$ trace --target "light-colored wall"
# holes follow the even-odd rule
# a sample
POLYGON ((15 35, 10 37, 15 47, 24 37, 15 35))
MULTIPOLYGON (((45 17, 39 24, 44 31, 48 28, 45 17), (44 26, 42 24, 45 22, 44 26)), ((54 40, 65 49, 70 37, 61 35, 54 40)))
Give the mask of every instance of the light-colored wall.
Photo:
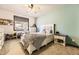
MULTIPOLYGON (((2 9, 0 9, 0 18, 9 19, 9 20, 13 20, 13 13, 2 9)), ((12 33, 13 31, 13 26, 4 25, 0 25, 0 28, 2 28, 5 34, 6 33, 12 33)))
MULTIPOLYGON (((78 39, 74 39, 73 37, 76 37, 77 36, 77 37, 79 36, 79 32, 78 31, 79 31, 79 26, 78 25, 79 25, 78 21, 79 22, 78 18, 79 19, 79 5, 58 5, 58 6, 60 6, 60 7, 53 11, 53 10, 46 14, 44 16, 38 17, 38 19, 37 19, 37 26, 38 26, 38 28, 40 28, 40 26, 45 24, 56 24, 56 27, 58 27, 56 28, 59 32, 63 34, 69 35, 75 43, 77 43, 79 45, 79 40, 78 39)), ((56 5, 57 6, 57 5, 56 5)))
POLYGON ((0 9, 0 18, 8 19, 13 20, 13 13, 2 9, 0 9))
POLYGON ((0 25, 0 30, 1 28, 3 33, 4 32, 6 34, 10 34, 14 33, 13 28, 13 26, 11 25, 0 25))
POLYGON ((29 19, 29 26, 32 26, 35 22, 35 18, 33 17, 29 17, 30 21, 29 19))

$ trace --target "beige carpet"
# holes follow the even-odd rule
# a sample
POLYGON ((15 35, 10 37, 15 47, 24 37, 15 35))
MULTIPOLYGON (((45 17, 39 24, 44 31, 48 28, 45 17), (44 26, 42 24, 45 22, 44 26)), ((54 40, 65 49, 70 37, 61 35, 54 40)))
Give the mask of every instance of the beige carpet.
MULTIPOLYGON (((48 45, 43 47, 37 51, 35 51, 34 50, 33 55, 78 55, 79 53, 79 48, 68 46, 65 47, 61 45, 51 43, 49 44, 48 45)), ((1 51, 0 49, 0 54, 3 55, 26 55, 24 54, 28 55, 27 51, 24 51, 24 50, 21 44, 19 43, 20 39, 15 39, 11 40, 5 41, 5 43, 2 49, 1 51)))
POLYGON ((11 40, 5 41, 5 43, 1 51, 0 50, 0 54, 5 55, 25 55, 24 51, 22 49, 20 44, 19 43, 20 40, 18 39, 15 39, 11 40))

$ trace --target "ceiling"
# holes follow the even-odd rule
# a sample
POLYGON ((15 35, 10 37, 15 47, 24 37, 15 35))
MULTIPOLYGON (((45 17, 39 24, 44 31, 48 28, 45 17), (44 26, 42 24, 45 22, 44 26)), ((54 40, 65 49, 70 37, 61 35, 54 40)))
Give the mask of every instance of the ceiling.
POLYGON ((23 15, 28 15, 36 17, 40 16, 50 11, 55 10, 58 8, 58 5, 48 4, 34 4, 34 7, 33 12, 29 11, 28 6, 28 4, 0 4, 0 9, 2 9, 10 11, 16 13, 25 14, 23 15), (36 12, 35 13, 35 11, 36 11, 36 12))

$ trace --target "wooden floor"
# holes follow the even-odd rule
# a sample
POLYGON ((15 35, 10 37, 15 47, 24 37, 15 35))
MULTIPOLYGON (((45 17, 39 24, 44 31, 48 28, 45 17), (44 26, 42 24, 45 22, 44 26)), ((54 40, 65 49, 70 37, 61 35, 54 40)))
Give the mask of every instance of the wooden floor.
MULTIPOLYGON (((49 44, 48 45, 43 47, 37 51, 35 51, 34 50, 33 55, 79 55, 79 48, 74 47, 70 46, 67 46, 65 47, 61 45, 51 43, 49 44)), ((11 40, 5 41, 5 43, 3 47, 0 51, 0 54, 3 55, 28 55, 27 51, 25 51, 19 41, 21 40, 19 39, 15 39, 11 40)))

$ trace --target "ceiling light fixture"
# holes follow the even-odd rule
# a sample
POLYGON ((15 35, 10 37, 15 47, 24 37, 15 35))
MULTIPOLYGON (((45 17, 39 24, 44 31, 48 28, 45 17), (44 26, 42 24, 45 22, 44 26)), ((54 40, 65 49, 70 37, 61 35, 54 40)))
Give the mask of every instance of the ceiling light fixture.
POLYGON ((28 5, 29 8, 33 9, 34 5, 32 4, 28 5))
POLYGON ((39 10, 41 8, 36 5, 32 4, 28 4, 27 7, 28 7, 28 11, 33 13, 37 13, 39 10))

